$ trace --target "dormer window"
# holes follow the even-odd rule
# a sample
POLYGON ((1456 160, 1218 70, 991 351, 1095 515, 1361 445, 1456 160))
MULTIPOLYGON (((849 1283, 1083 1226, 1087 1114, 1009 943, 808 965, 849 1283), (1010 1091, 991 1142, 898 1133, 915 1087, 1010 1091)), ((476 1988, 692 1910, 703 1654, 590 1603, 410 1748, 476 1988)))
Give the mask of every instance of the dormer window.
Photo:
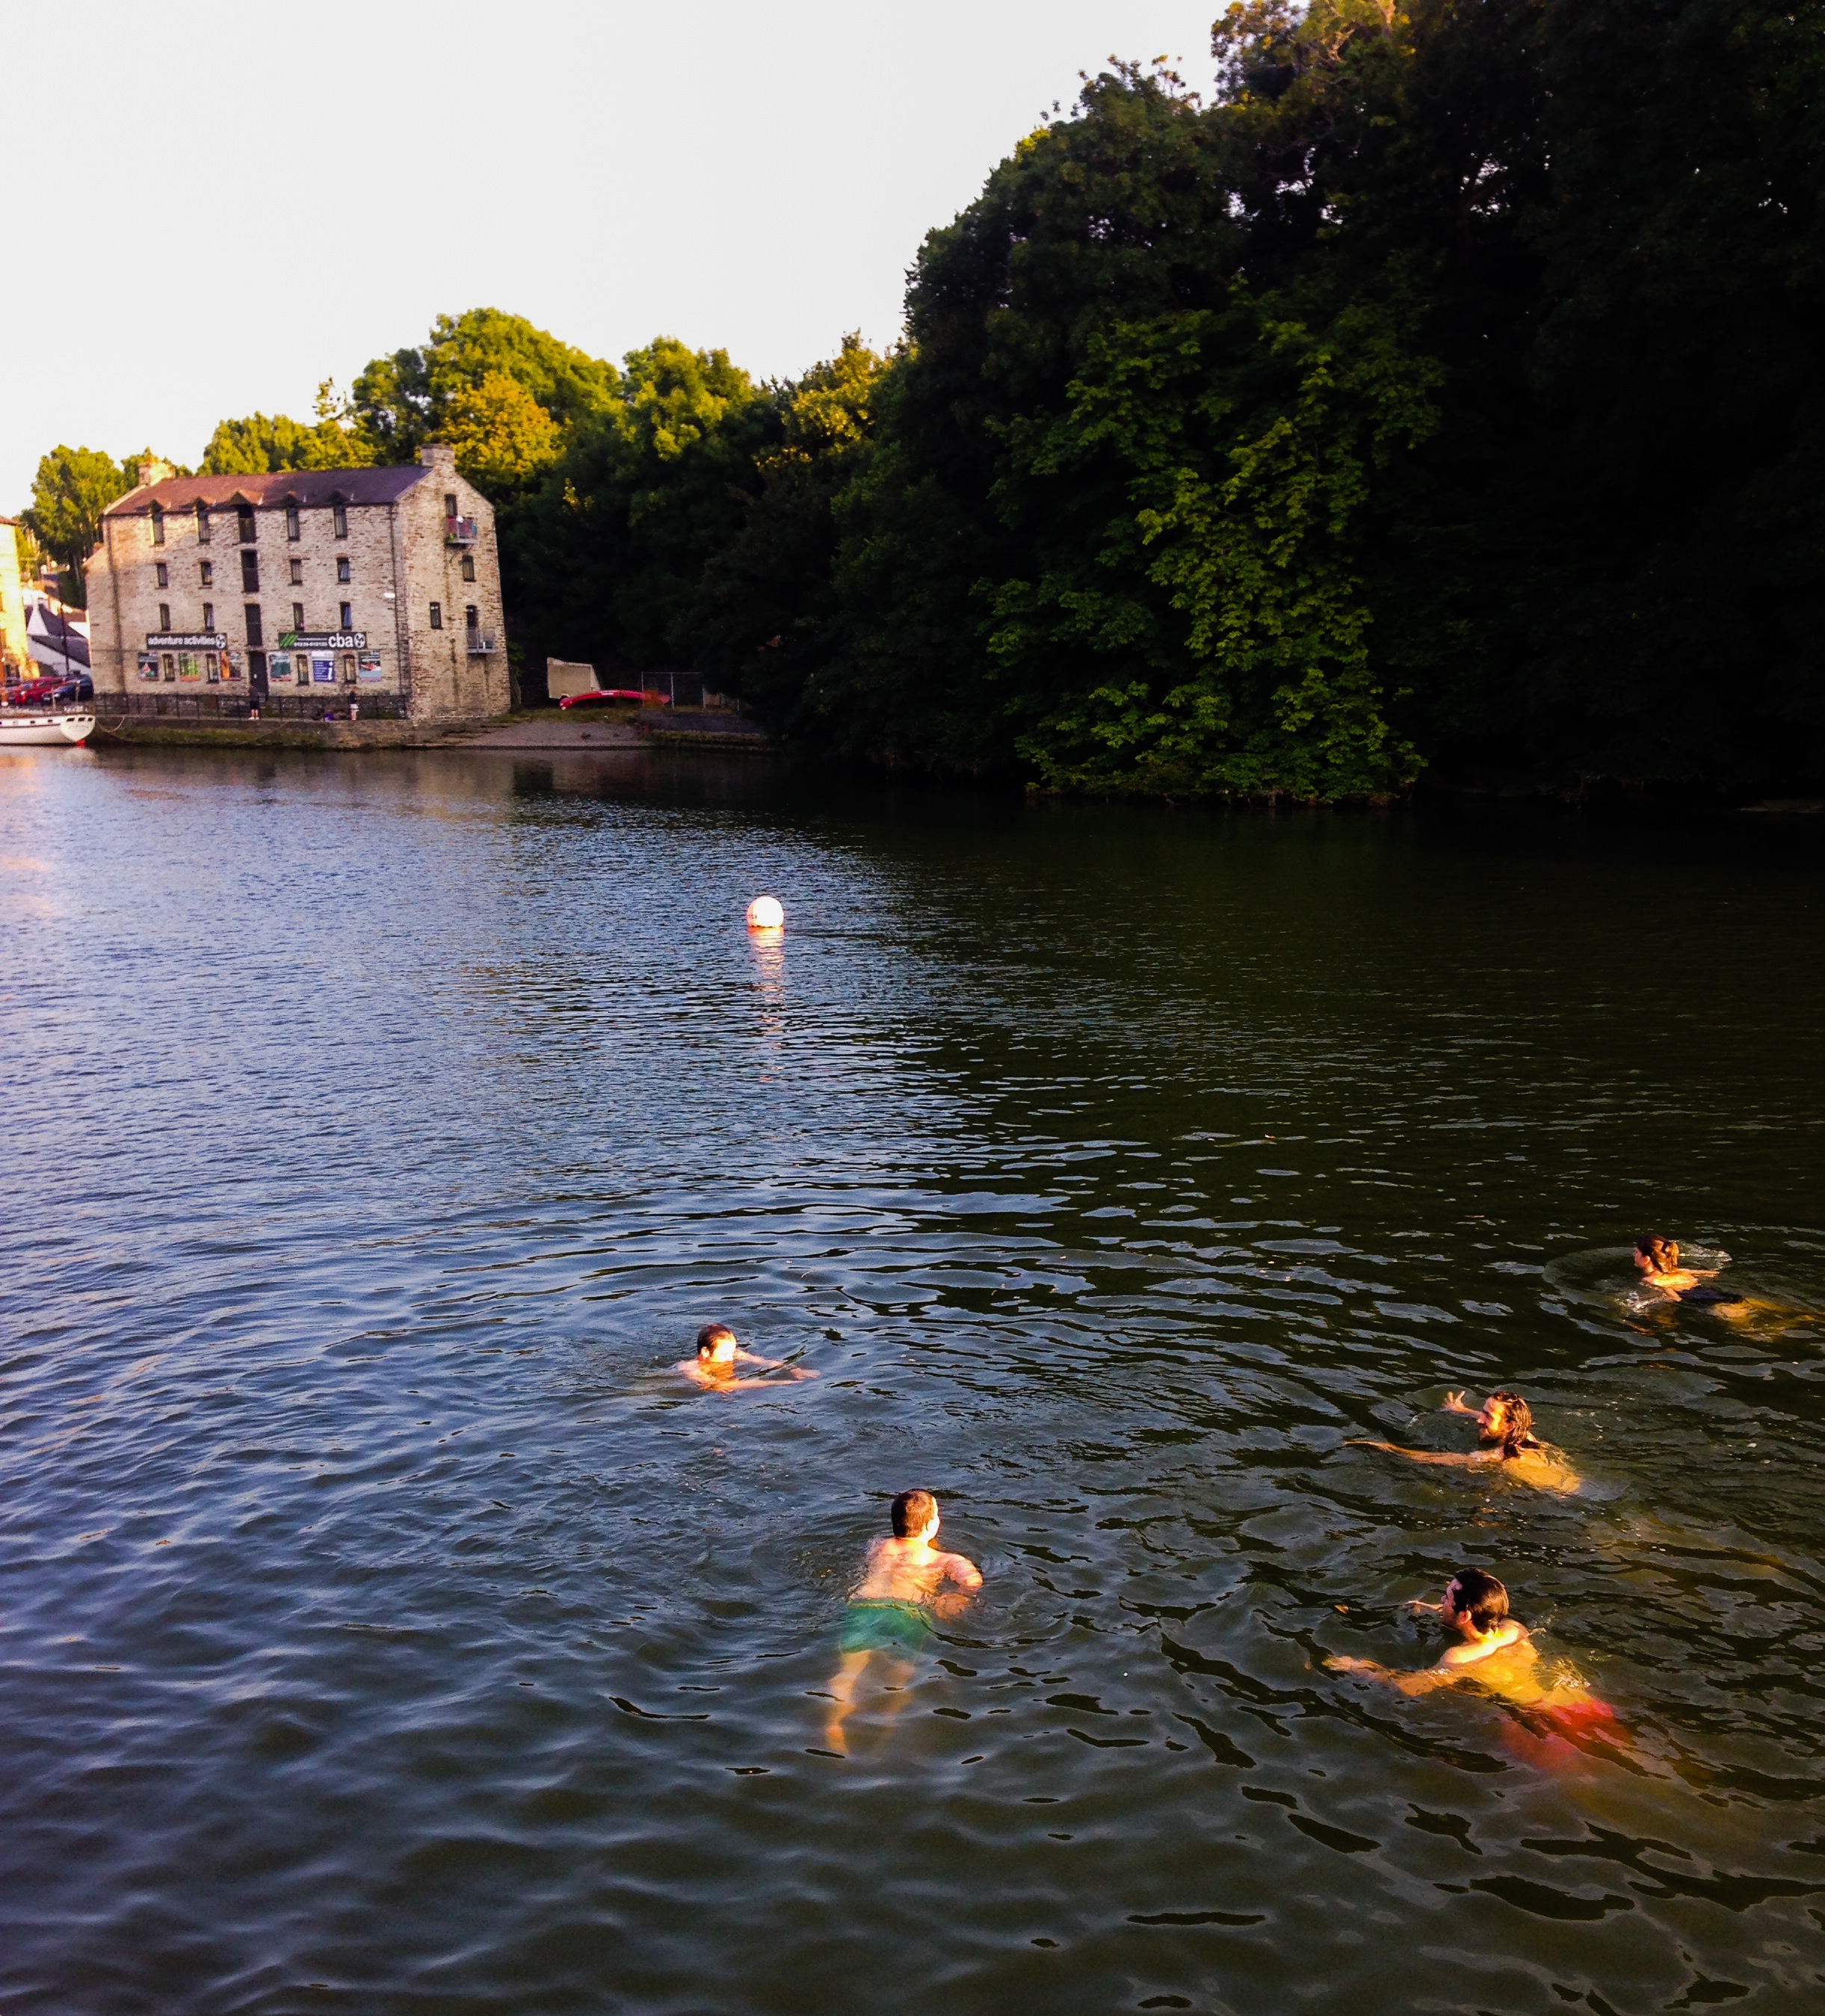
POLYGON ((300 509, 296 502, 290 502, 284 507, 287 541, 297 542, 301 538, 301 530, 300 509))
POLYGON ((243 545, 254 544, 257 539, 255 514, 252 505, 243 504, 237 507, 239 542, 243 545))
POLYGON ((155 502, 151 507, 152 539, 154 545, 163 545, 165 542, 164 514, 162 507, 155 502))
POLYGON ((333 506, 333 524, 334 537, 340 540, 347 538, 347 513, 346 505, 339 502, 333 506))
POLYGON ((196 506, 197 537, 200 543, 209 543, 211 539, 211 528, 210 508, 206 502, 199 500, 196 506))

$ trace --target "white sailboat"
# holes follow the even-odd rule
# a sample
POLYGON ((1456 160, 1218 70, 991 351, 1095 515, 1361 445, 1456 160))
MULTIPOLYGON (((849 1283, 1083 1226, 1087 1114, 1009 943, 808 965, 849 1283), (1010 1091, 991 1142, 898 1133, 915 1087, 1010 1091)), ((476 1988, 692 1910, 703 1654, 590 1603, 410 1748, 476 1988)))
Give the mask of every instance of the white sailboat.
POLYGON ((82 708, 60 711, 27 708, 0 710, 0 747, 79 745, 85 742, 95 729, 96 718, 93 711, 82 708))

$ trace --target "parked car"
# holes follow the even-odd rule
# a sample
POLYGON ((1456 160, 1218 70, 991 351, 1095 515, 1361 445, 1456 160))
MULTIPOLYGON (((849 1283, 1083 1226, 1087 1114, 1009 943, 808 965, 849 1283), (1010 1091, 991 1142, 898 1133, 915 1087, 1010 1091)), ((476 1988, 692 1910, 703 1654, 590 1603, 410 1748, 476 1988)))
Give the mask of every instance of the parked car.
POLYGON ((664 696, 637 689, 609 689, 563 697, 559 702, 561 709, 567 710, 580 706, 617 700, 664 705, 669 704, 664 696))
POLYGON ((86 673, 44 677, 5 689, 5 701, 8 705, 44 707, 69 702, 93 702, 94 691, 92 676, 86 673))

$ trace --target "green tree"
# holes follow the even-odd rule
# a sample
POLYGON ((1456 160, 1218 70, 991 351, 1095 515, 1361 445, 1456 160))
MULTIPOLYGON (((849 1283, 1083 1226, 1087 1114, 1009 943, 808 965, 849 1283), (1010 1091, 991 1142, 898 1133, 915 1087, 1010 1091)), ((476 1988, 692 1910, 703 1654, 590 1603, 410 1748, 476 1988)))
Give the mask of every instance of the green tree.
POLYGON ((758 481, 758 461, 781 441, 780 395, 757 386, 720 351, 694 352, 674 338, 663 337, 627 356, 607 410, 579 419, 537 492, 513 517, 502 536, 528 612, 535 659, 549 653, 639 669, 672 664, 671 633, 689 609, 706 563, 736 536, 758 481))
POLYGON ((853 333, 845 336, 837 355, 776 393, 779 441, 758 457, 740 526, 730 542, 708 559, 689 603, 671 627, 668 640, 675 657, 715 677, 723 689, 740 693, 779 731, 797 733, 795 711, 808 679, 827 655, 832 566, 837 539, 833 500, 851 482, 873 435, 879 398, 889 365, 853 333))
POLYGON ((86 603, 82 565, 99 540, 101 517, 109 506, 137 484, 137 464, 120 465, 102 451, 60 445, 41 458, 34 481, 31 505, 21 514, 21 522, 58 565, 64 583, 66 599, 79 605, 86 603))
POLYGON ((373 360, 353 382, 351 418, 374 461, 410 462, 426 440, 462 435, 459 466, 484 489, 489 486, 483 471, 517 484, 528 473, 527 452, 540 431, 527 415, 526 400, 542 409, 560 435, 583 420, 607 413, 616 401, 619 375, 614 365, 565 344, 523 319, 491 308, 438 317, 425 344, 373 360), (497 382, 503 379, 520 389, 526 401, 508 397, 497 382), (488 430, 491 416, 502 430, 498 441, 488 430))
POLYGON ((316 422, 308 425, 285 416, 260 414, 218 423, 206 448, 202 467, 207 473, 254 473, 366 466, 371 457, 366 439, 343 424, 338 415, 333 387, 327 380, 319 388, 316 422))

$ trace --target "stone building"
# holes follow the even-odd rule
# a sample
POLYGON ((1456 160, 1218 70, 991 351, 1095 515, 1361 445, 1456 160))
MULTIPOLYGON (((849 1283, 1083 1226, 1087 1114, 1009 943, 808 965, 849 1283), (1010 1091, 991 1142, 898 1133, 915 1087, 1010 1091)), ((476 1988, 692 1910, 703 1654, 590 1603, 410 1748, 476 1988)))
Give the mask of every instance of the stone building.
POLYGON ((415 720, 480 719, 509 705, 498 557, 492 506, 456 472, 449 448, 430 445, 412 466, 178 478, 161 463, 142 464, 140 484, 103 513, 100 541, 86 566, 92 662, 96 693, 160 691, 243 696, 257 704, 272 696, 302 696, 333 704, 388 694, 415 720))

